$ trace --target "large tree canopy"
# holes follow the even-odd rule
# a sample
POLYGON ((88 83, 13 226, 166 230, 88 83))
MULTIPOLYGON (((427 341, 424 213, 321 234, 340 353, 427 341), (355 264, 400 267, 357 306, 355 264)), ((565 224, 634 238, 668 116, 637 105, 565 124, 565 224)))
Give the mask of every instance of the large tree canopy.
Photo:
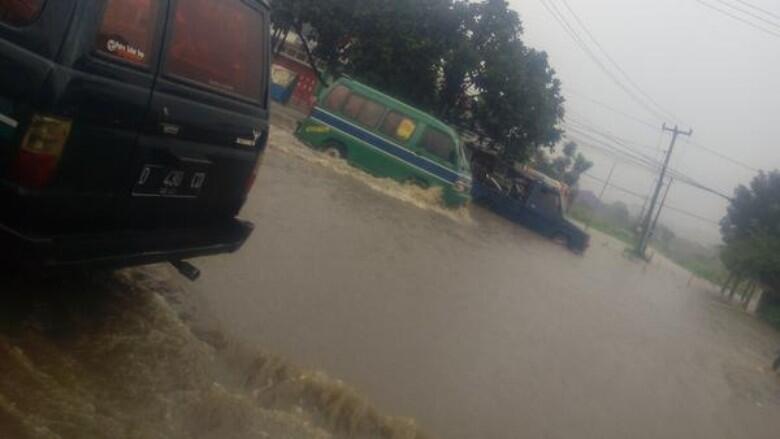
POLYGON ((738 187, 726 215, 721 222, 721 230, 725 246, 722 253, 723 263, 735 273, 755 279, 771 287, 775 292, 780 292, 780 172, 774 171, 770 173, 761 173, 751 182, 750 187, 742 186, 738 187))
POLYGON ((313 55, 333 74, 347 74, 428 111, 459 127, 469 129, 501 151, 506 160, 527 160, 539 148, 552 147, 560 140, 561 132, 558 125, 563 115, 563 100, 558 81, 545 53, 526 47, 521 40, 523 26, 517 13, 509 9, 505 0, 486 0, 478 3, 460 0, 274 0, 273 21, 276 28, 303 34, 304 24, 310 31, 305 35, 313 47, 313 55))

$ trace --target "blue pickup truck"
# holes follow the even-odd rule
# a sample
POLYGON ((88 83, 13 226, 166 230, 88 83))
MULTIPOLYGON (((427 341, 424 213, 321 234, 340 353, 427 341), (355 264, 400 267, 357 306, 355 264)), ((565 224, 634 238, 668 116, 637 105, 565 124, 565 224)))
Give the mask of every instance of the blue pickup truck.
POLYGON ((559 182, 531 169, 527 169, 513 170, 507 175, 499 177, 487 174, 475 179, 472 191, 474 201, 511 220, 527 227, 562 244, 575 253, 582 254, 588 249, 590 236, 564 216, 565 208, 564 186, 559 182))

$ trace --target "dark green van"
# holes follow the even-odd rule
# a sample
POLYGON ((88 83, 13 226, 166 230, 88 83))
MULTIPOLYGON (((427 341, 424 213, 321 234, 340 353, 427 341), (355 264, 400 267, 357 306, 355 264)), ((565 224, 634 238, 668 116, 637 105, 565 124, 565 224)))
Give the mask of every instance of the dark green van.
POLYGON ((270 75, 270 10, 266 0, 0 0, 0 258, 53 266, 93 264, 127 265, 162 262, 237 250, 252 233, 252 225, 236 218, 247 196, 268 137, 268 79, 270 75))
POLYGON ((448 206, 462 206, 470 200, 471 182, 471 172, 460 138, 454 130, 436 118, 356 81, 342 77, 322 93, 310 116, 299 124, 296 134, 306 144, 330 154, 345 158, 350 163, 376 176, 392 178, 403 183, 411 183, 426 187, 441 187, 443 191, 443 201, 448 206))

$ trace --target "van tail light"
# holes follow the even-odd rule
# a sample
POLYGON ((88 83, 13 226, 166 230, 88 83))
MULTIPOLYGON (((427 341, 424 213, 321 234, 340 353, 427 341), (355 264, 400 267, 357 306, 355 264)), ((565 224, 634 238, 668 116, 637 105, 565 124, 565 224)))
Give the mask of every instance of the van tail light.
POLYGON ((12 175, 15 181, 23 186, 38 189, 42 188, 49 184, 55 174, 66 143, 71 131, 72 121, 45 115, 35 114, 28 129, 25 134, 12 170, 12 175))

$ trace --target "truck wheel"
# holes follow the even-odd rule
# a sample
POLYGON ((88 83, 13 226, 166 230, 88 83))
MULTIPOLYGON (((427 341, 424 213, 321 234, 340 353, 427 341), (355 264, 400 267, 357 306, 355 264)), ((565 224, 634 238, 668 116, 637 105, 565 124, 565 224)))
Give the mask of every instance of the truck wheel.
POLYGON ((556 233, 553 237, 553 242, 554 242, 562 246, 564 246, 568 248, 572 248, 570 244, 569 239, 565 234, 561 233, 556 233))

